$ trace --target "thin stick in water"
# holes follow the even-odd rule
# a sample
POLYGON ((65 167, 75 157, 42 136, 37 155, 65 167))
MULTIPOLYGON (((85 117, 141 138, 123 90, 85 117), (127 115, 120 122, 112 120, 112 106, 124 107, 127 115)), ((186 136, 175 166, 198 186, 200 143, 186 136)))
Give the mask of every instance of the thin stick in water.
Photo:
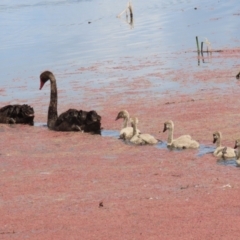
POLYGON ((196 39, 197 49, 199 53, 200 51, 199 46, 198 37, 196 35, 196 39))

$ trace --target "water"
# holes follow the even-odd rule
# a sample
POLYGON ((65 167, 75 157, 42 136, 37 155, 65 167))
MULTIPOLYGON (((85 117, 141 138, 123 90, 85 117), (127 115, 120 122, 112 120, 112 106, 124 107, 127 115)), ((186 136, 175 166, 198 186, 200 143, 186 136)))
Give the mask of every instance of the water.
POLYGON ((37 127, 47 127, 47 124, 42 122, 34 122, 34 126, 37 127))
MULTIPOLYGON (((211 42, 214 49, 221 49, 226 47, 233 48, 239 46, 240 4, 239 0, 221 1, 174 0, 168 1, 161 0, 133 1, 134 11, 134 24, 132 28, 126 21, 124 15, 120 19, 115 17, 126 7, 127 1, 95 0, 86 1, 82 0, 1 0, 0 7, 0 37, 1 41, 0 50, 0 70, 1 74, 0 81, 0 101, 11 101, 22 99, 27 101, 42 96, 43 93, 38 91, 39 85, 39 74, 44 70, 48 69, 57 74, 59 87, 71 92, 70 97, 82 95, 82 89, 75 90, 76 86, 87 85, 91 80, 95 87, 101 88, 106 87, 122 78, 129 80, 144 75, 152 84, 147 90, 154 93, 179 89, 186 92, 192 92, 204 86, 213 89, 216 85, 223 88, 231 87, 235 84, 200 83, 187 88, 174 81, 155 76, 160 72, 177 71, 184 68, 200 71, 204 68, 218 69, 220 64, 229 67, 235 64, 234 62, 215 59, 208 63, 198 65, 195 49, 196 50, 195 36, 199 36, 201 42, 206 36, 211 42), (186 61, 186 57, 192 57, 192 61, 186 61), (97 69, 91 71, 91 67, 97 69)), ((116 89, 116 91, 123 91, 124 87, 116 89)), ((191 79, 189 79, 189 87, 191 84, 191 79)), ((43 91, 49 91, 46 87, 43 91)))
POLYGON ((105 130, 101 130, 101 136, 106 137, 110 137, 119 138, 119 131, 113 130, 107 130, 103 129, 105 130))
POLYGON ((217 159, 217 164, 227 166, 237 167, 237 164, 235 159, 230 159, 226 160, 220 159, 218 161, 217 159))
POLYGON ((197 155, 199 157, 201 157, 205 155, 206 154, 213 154, 213 153, 216 148, 215 146, 209 146, 201 144, 200 143, 199 151, 197 155))
POLYGON ((161 149, 168 149, 167 146, 167 142, 159 141, 155 146, 156 148, 161 149))

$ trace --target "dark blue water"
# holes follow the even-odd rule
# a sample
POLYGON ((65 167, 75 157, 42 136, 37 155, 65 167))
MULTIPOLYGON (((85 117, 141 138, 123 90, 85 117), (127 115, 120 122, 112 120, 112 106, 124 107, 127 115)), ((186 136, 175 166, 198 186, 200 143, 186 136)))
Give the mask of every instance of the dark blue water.
POLYGON ((238 167, 235 159, 231 159, 225 160, 221 159, 217 161, 217 164, 227 166, 238 167))
POLYGON ((120 138, 119 137, 119 131, 113 130, 107 130, 103 129, 101 132, 101 136, 108 137, 120 138))

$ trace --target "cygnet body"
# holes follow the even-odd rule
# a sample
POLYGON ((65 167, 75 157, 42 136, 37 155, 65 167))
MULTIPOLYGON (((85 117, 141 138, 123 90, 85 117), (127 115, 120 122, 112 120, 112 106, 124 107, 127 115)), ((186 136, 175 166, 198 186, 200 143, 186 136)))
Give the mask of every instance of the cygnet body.
POLYGON ((213 154, 215 157, 227 159, 225 158, 232 158, 236 157, 236 155, 234 149, 230 147, 223 146, 221 145, 222 139, 222 133, 219 131, 213 133, 213 143, 216 143, 216 148, 213 154), (224 155, 223 157, 223 153, 222 151, 225 147, 226 149, 224 151, 224 155))
POLYGON ((153 136, 149 134, 145 134, 139 133, 137 131, 138 118, 137 117, 133 117, 131 120, 131 121, 133 128, 133 136, 130 140, 130 142, 138 145, 143 145, 148 144, 153 145, 158 143, 158 140, 153 136))
POLYGON ((175 139, 173 137, 174 128, 174 124, 173 121, 170 120, 164 123, 164 127, 163 132, 167 131, 168 129, 168 133, 167 146, 171 148, 177 148, 181 149, 192 148, 197 148, 199 147, 199 143, 196 141, 192 139, 190 135, 183 135, 175 139))

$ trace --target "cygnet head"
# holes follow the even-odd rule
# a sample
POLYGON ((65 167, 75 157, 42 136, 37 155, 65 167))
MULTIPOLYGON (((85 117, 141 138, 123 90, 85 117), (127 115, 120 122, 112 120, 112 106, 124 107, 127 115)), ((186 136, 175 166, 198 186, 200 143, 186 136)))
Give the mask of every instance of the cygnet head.
POLYGON ((237 139, 235 142, 235 143, 234 149, 238 149, 236 148, 240 147, 240 139, 237 139))
POLYGON ((173 129, 174 127, 173 121, 169 120, 170 121, 166 121, 164 124, 164 127, 163 132, 167 131, 165 130, 173 129))
POLYGON ((137 125, 139 122, 138 118, 136 117, 132 117, 131 119, 130 117, 130 122, 132 127, 137 125))
POLYGON ((89 124, 93 124, 91 123, 95 122, 101 121, 101 116, 97 114, 97 112, 93 110, 92 110, 88 112, 86 116, 86 122, 89 124))
POLYGON ((49 80, 51 75, 53 76, 53 73, 49 71, 45 71, 41 73, 40 78, 40 90, 41 90, 45 83, 49 80))
POLYGON ((32 118, 33 119, 35 115, 34 114, 34 109, 30 106, 25 104, 23 105, 22 106, 22 112, 21 110, 23 117, 29 118, 32 118))
POLYGON ((118 114, 115 120, 117 120, 121 118, 126 119, 127 118, 128 119, 129 118, 129 114, 127 110, 121 110, 118 114))
POLYGON ((222 137, 222 136, 221 132, 217 131, 218 132, 214 132, 213 135, 213 143, 217 143, 215 142, 222 137))

